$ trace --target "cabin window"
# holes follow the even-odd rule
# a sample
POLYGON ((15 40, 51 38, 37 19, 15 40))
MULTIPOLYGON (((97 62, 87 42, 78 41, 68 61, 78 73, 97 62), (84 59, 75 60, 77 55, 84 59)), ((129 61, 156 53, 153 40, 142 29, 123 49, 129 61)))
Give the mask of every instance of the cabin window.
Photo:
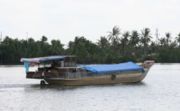
POLYGON ((61 61, 61 67, 62 67, 66 66, 64 65, 64 61, 61 61))
POLYGON ((75 67, 76 66, 75 62, 65 62, 64 65, 66 67, 75 67))
POLYGON ((72 69, 72 72, 75 73, 76 71, 76 69, 72 69))

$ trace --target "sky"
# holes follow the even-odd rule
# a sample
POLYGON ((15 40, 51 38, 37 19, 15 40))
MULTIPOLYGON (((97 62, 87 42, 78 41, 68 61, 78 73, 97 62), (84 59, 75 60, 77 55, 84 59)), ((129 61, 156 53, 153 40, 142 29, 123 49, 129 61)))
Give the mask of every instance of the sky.
POLYGON ((91 41, 95 42, 102 36, 108 35, 108 32, 112 30, 113 26, 119 26, 122 33, 126 31, 137 30, 139 31, 147 27, 152 30, 152 35, 155 35, 155 31, 157 28, 162 37, 166 32, 170 32, 176 36, 180 31, 180 0, 0 0, 0 32, 2 33, 3 37, 7 35, 14 38, 25 39, 28 37, 32 37, 37 40, 43 35, 47 36, 49 40, 56 39, 60 39, 62 43, 66 44, 70 41, 74 40, 74 36, 84 36, 91 41))

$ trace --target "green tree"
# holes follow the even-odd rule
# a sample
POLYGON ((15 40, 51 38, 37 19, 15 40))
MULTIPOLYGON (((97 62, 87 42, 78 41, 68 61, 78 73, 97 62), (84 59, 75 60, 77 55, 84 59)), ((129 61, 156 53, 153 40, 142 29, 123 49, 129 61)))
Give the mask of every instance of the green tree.
POLYGON ((99 50, 98 51, 99 47, 98 49, 97 45, 86 39, 82 36, 80 37, 75 37, 75 40, 74 41, 70 41, 68 46, 68 50, 69 54, 78 56, 78 59, 77 59, 79 63, 91 63, 96 62, 97 59, 96 58, 97 55, 99 50))
POLYGON ((109 32, 108 37, 111 42, 111 45, 114 51, 117 51, 120 44, 120 31, 119 27, 115 26, 114 26, 111 32, 109 32))
POLYGON ((141 40, 140 40, 142 44, 143 50, 143 56, 147 56, 148 52, 148 47, 152 37, 151 37, 150 33, 150 29, 148 28, 146 28, 142 30, 141 33, 141 40))
POLYGON ((140 39, 139 40, 139 35, 137 31, 132 31, 132 35, 131 33, 129 44, 132 46, 130 47, 134 47, 134 48, 138 46, 140 39))
POLYGON ((127 53, 125 52, 128 52, 129 39, 130 35, 129 32, 125 32, 122 36, 121 40, 121 44, 122 48, 121 46, 122 54, 123 56, 127 56, 127 53))
POLYGON ((176 42, 177 41, 179 48, 180 46, 180 32, 176 38, 176 42))
POLYGON ((64 46, 60 41, 61 40, 52 40, 51 42, 51 46, 50 50, 52 55, 60 55, 64 53, 63 45, 64 46))

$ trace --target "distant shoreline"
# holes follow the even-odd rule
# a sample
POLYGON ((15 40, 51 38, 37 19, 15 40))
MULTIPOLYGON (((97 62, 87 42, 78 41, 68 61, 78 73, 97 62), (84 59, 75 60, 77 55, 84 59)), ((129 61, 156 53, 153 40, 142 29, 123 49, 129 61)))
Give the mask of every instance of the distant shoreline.
POLYGON ((158 38, 154 37, 149 28, 145 28, 140 31, 135 30, 131 31, 121 32, 119 28, 116 25, 106 36, 102 36, 95 42, 90 41, 86 37, 82 36, 76 36, 71 42, 70 40, 66 49, 59 39, 55 40, 48 41, 48 37, 44 36, 39 40, 35 40, 32 38, 22 39, 12 38, 7 36, 2 40, 0 40, 0 64, 5 65, 17 65, 21 64, 19 60, 23 57, 27 58, 38 57, 48 56, 55 55, 75 55, 77 58, 77 63, 84 64, 94 64, 92 63, 102 64, 119 63, 129 61, 138 62, 142 62, 146 60, 153 60, 159 63, 180 63, 180 33, 173 37, 169 32, 158 38))

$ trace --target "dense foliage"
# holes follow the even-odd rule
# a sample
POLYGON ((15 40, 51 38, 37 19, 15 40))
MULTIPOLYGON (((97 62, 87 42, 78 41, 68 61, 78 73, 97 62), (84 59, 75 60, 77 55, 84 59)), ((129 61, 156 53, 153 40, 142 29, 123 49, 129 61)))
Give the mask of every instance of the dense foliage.
POLYGON ((130 32, 129 31, 121 33, 119 28, 115 26, 112 31, 107 34, 107 36, 103 36, 95 43, 89 40, 82 36, 80 37, 75 37, 74 41, 70 41, 66 50, 63 44, 58 40, 52 40, 49 44, 47 37, 42 36, 41 40, 36 41, 32 38, 28 38, 27 40, 23 40, 13 39, 7 36, 2 40, 0 40, 0 64, 20 64, 20 57, 35 57, 53 55, 76 55, 78 63, 117 63, 125 61, 130 61, 141 62, 147 59, 153 59, 157 62, 180 62, 180 34, 176 37, 172 38, 170 33, 166 33, 163 37, 160 37, 155 40, 153 39, 157 37, 153 37, 149 28, 144 29, 139 32, 135 30, 130 32))

